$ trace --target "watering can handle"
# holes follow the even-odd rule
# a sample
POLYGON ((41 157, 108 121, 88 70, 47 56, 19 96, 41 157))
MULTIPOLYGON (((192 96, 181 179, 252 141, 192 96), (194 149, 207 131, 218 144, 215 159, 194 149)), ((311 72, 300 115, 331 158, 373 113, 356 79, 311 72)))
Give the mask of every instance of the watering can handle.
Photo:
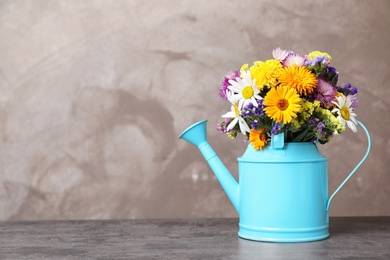
POLYGON ((368 156, 370 151, 371 146, 371 142, 370 135, 367 129, 361 122, 357 120, 358 125, 360 125, 366 133, 368 142, 367 145, 367 150, 364 156, 361 160, 347 177, 341 184, 334 192, 330 197, 327 203, 326 210, 329 211, 329 207, 331 202, 333 198, 337 193, 351 177, 360 166, 365 160, 368 156))

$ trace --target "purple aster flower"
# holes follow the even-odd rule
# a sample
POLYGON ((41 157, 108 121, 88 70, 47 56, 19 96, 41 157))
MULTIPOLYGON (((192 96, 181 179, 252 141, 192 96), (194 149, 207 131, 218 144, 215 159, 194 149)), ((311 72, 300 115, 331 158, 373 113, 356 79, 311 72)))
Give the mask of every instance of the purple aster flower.
POLYGON ((351 95, 351 94, 346 97, 349 97, 352 102, 351 105, 351 107, 358 107, 358 102, 357 95, 355 94, 351 95))
POLYGON ((238 71, 232 71, 234 72, 229 72, 225 75, 220 84, 220 90, 219 95, 225 100, 227 100, 227 91, 229 91, 228 86, 230 86, 229 80, 234 80, 238 77, 240 77, 240 72, 238 71))
POLYGON ((320 101, 323 106, 325 107, 329 107, 331 106, 336 94, 336 90, 335 86, 334 86, 328 82, 322 79, 318 79, 318 84, 316 90, 316 97, 315 95, 316 100, 320 101))

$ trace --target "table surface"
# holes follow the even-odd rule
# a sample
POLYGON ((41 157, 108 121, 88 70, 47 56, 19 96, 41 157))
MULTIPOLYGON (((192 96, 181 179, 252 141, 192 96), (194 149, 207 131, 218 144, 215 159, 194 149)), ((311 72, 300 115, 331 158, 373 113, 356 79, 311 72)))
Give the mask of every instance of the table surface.
POLYGON ((194 219, 132 220, 105 220, 59 221, 0 222, 0 259, 171 259, 390 259, 390 217, 332 217, 330 221, 330 238, 321 241, 301 243, 274 243, 258 242, 242 239, 237 236, 238 226, 238 219, 194 219))

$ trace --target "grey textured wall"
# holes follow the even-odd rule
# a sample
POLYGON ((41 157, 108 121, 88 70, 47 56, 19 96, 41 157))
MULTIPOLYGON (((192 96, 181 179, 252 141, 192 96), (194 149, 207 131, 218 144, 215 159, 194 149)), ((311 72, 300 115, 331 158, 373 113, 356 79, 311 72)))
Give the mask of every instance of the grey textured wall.
MULTIPOLYGON (((333 56, 333 64, 339 71, 341 84, 350 82, 359 88, 358 119, 366 124, 372 134, 373 148, 368 160, 333 201, 330 215, 390 215, 390 174, 387 165, 390 153, 389 101, 390 55, 389 50, 390 0, 362 1, 313 1, 309 0, 285 1, 266 0, 230 1, 158 1, 94 1, 60 0, 53 1, 1 0, 0 5, 0 220, 198 217, 236 217, 236 213, 197 149, 176 137, 189 125, 201 119, 209 119, 209 142, 237 178, 237 159, 246 148, 240 139, 232 141, 215 130, 221 115, 229 110, 228 105, 218 97, 218 84, 225 72, 239 68, 242 64, 271 58, 272 49, 279 47, 305 53, 316 49, 328 52, 333 56)), ((320 149, 329 158, 329 188, 332 192, 364 154, 367 141, 362 129, 356 134, 348 131, 320 149)))

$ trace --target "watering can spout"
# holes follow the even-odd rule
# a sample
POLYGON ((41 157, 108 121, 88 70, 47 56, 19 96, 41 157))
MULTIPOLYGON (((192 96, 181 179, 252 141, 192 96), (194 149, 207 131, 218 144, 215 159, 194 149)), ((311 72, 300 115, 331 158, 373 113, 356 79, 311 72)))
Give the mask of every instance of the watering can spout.
POLYGON ((207 120, 203 120, 192 125, 185 130, 179 137, 194 145, 199 149, 220 183, 222 187, 231 201, 238 213, 239 209, 239 186, 237 182, 216 154, 209 144, 207 140, 207 120))

